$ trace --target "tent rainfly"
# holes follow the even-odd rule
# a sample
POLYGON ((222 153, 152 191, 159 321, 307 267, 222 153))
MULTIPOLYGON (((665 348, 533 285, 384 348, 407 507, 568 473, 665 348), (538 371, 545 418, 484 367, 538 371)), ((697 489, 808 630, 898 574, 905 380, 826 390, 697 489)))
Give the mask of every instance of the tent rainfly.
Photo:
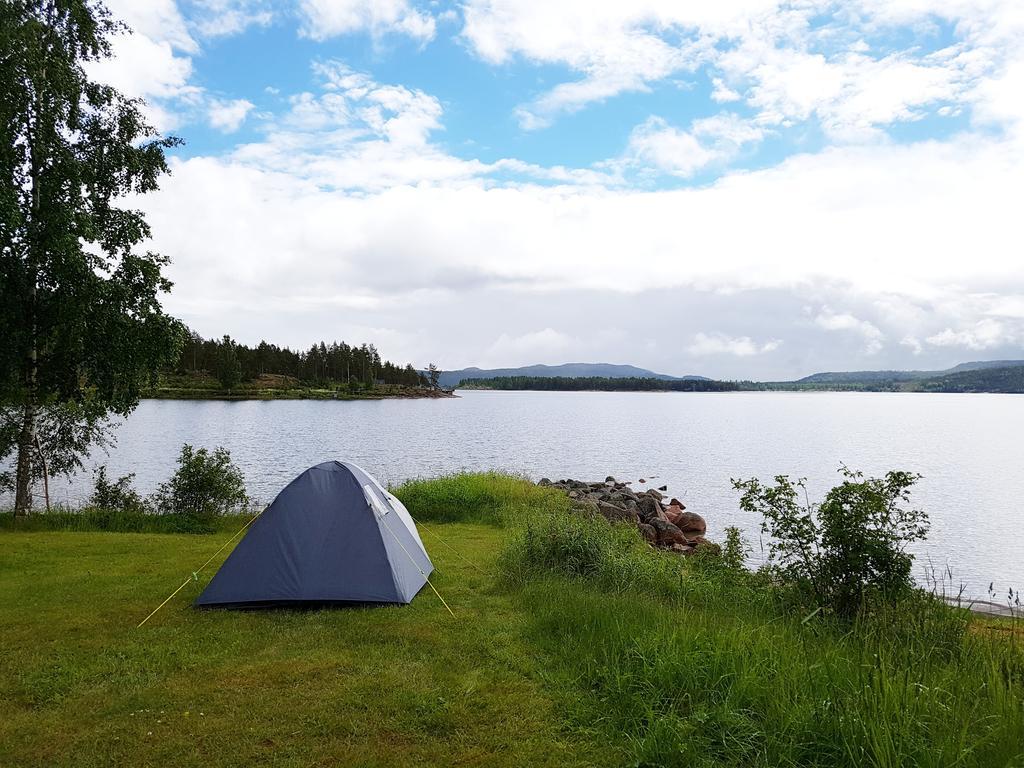
POLYGON ((224 563, 194 604, 201 607, 264 607, 309 604, 355 603, 409 603, 426 582, 433 568, 412 519, 404 505, 367 472, 348 462, 329 461, 308 469, 287 485, 257 520, 224 563))

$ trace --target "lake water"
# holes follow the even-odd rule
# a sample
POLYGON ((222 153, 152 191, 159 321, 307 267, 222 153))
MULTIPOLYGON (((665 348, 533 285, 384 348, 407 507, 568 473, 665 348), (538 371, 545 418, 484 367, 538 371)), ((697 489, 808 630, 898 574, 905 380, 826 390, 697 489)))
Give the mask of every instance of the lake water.
MULTIPOLYGON (((1024 396, 860 393, 575 393, 470 391, 455 399, 336 402, 332 401, 144 401, 118 429, 118 446, 102 460, 114 476, 134 472, 137 489, 149 493, 170 473, 181 444, 228 447, 255 497, 267 502, 295 475, 312 464, 334 458, 354 461, 387 482, 466 469, 498 469, 552 478, 602 479, 610 474, 641 489, 640 478, 669 486, 669 492, 708 520, 710 537, 719 538, 727 525, 739 525, 759 548, 759 521, 741 513, 729 478, 788 474, 807 477, 816 495, 834 484, 839 463, 874 474, 896 467, 924 474, 913 499, 932 516, 930 541, 917 552, 937 565, 948 565, 974 596, 985 597, 990 581, 1001 594, 1024 584, 1024 546, 1020 537, 1024 515, 1024 396)), ((54 483, 53 497, 73 503, 87 496, 91 479, 87 472, 69 483, 54 483)))

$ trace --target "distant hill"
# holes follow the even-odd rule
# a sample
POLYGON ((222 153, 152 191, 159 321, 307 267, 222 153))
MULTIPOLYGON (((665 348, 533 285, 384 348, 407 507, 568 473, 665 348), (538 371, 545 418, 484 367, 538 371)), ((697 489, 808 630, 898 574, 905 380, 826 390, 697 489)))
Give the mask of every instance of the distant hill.
POLYGON ((442 372, 439 381, 440 385, 445 388, 455 387, 463 380, 514 377, 606 378, 625 378, 671 380, 710 380, 701 376, 692 376, 675 377, 654 372, 631 365, 621 365, 602 363, 568 363, 559 365, 536 365, 513 368, 483 369, 476 367, 442 372))
POLYGON ((694 377, 687 378, 581 377, 562 377, 542 376, 538 377, 514 376, 473 379, 464 379, 460 387, 464 389, 558 391, 646 392, 725 392, 739 390, 739 385, 734 382, 726 382, 694 377))
POLYGON ((1006 369, 1024 366, 1024 360, 999 360, 995 361, 979 361, 962 363, 948 369, 932 371, 912 370, 908 371, 886 370, 835 372, 826 372, 818 373, 796 380, 794 384, 861 384, 891 382, 905 382, 936 379, 951 374, 996 369, 1006 369))
POLYGON ((918 380, 908 387, 911 391, 957 393, 1024 393, 1024 365, 1013 361, 1002 361, 1013 363, 1009 366, 960 369, 958 365, 951 372, 941 376, 918 380))
MULTIPOLYGON (((1024 393, 1024 359, 965 362, 944 370, 877 370, 816 373, 794 381, 737 381, 734 388, 742 390, 817 391, 887 391, 1024 393)), ((698 390, 722 391, 724 383, 702 376, 693 375, 674 377, 634 366, 602 363, 569 363, 555 366, 537 365, 515 368, 483 369, 475 367, 441 372, 440 385, 447 389, 456 388, 461 381, 481 379, 494 380, 481 384, 482 388, 497 389, 509 388, 515 379, 515 388, 536 389, 605 389, 617 391, 648 390, 655 387, 651 380, 667 382, 704 382, 710 386, 698 390), (633 381, 618 384, 599 380, 628 379, 633 381), (550 383, 531 381, 536 379, 559 379, 550 383)), ((663 389, 675 390, 680 388, 672 386, 663 389)))

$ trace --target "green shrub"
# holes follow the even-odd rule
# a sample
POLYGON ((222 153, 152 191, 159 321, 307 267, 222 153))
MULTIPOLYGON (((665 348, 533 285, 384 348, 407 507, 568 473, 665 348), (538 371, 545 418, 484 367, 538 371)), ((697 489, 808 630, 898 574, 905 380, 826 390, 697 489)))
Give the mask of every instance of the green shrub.
POLYGON ((924 538, 929 527, 926 513, 909 507, 910 489, 920 476, 893 470, 881 478, 868 478, 843 466, 840 470, 844 481, 829 491, 819 506, 807 500, 805 480, 792 481, 786 476, 776 476, 774 486, 765 486, 757 479, 732 482, 742 493, 740 508, 762 516, 762 531, 769 536, 769 567, 773 574, 824 609, 848 620, 874 600, 892 603, 904 597, 913 585, 911 574, 913 556, 905 550, 907 544, 924 538))
POLYGON ((214 521, 217 517, 244 509, 251 503, 245 491, 244 479, 240 470, 232 463, 229 450, 219 447, 210 452, 203 448, 197 449, 185 443, 178 458, 178 467, 173 476, 166 482, 161 484, 152 498, 154 509, 162 514, 175 516, 182 531, 208 531, 214 529, 214 521))
POLYGON ((115 512, 135 514, 142 514, 146 512, 146 506, 142 497, 131 485, 135 475, 129 474, 112 481, 107 477, 106 466, 100 466, 94 473, 94 489, 89 502, 91 507, 115 512))

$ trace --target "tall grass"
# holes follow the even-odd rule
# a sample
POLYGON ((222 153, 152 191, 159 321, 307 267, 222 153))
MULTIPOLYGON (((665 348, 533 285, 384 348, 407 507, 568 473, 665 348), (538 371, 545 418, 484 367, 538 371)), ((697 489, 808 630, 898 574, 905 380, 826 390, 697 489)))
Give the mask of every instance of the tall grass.
POLYGON ((408 480, 391 491, 408 507, 413 518, 429 522, 474 522, 506 526, 538 513, 568 510, 568 499, 558 490, 538 487, 524 477, 493 472, 445 474, 439 477, 408 480))
POLYGON ((212 518, 203 530, 198 530, 179 515, 102 508, 89 506, 81 508, 66 506, 56 506, 48 512, 39 510, 28 516, 17 518, 9 511, 0 511, 0 530, 15 531, 53 531, 151 533, 205 533, 237 530, 249 520, 254 512, 221 515, 212 518))
POLYGON ((534 638, 555 661, 551 674, 592 693, 590 703, 573 714, 580 723, 598 728, 641 766, 929 766, 1024 766, 1024 653, 1016 644, 971 630, 971 616, 921 592, 896 605, 879 608, 849 624, 801 611, 772 582, 709 557, 686 559, 649 551, 629 526, 613 526, 598 518, 537 513, 522 518, 501 559, 503 574, 535 619, 534 638))
POLYGON ((578 719, 599 724, 608 738, 622 740, 636 765, 779 766, 1018 766, 1024 754, 1024 721, 1021 655, 1006 645, 965 632, 957 654, 922 652, 920 645, 905 646, 901 635, 889 636, 861 626, 843 633, 832 627, 761 615, 743 605, 724 605, 716 609, 671 605, 628 594, 613 595, 589 585, 542 577, 526 587, 521 596, 535 617, 535 640, 558 661, 562 676, 593 693, 593 703, 574 714, 578 719))

